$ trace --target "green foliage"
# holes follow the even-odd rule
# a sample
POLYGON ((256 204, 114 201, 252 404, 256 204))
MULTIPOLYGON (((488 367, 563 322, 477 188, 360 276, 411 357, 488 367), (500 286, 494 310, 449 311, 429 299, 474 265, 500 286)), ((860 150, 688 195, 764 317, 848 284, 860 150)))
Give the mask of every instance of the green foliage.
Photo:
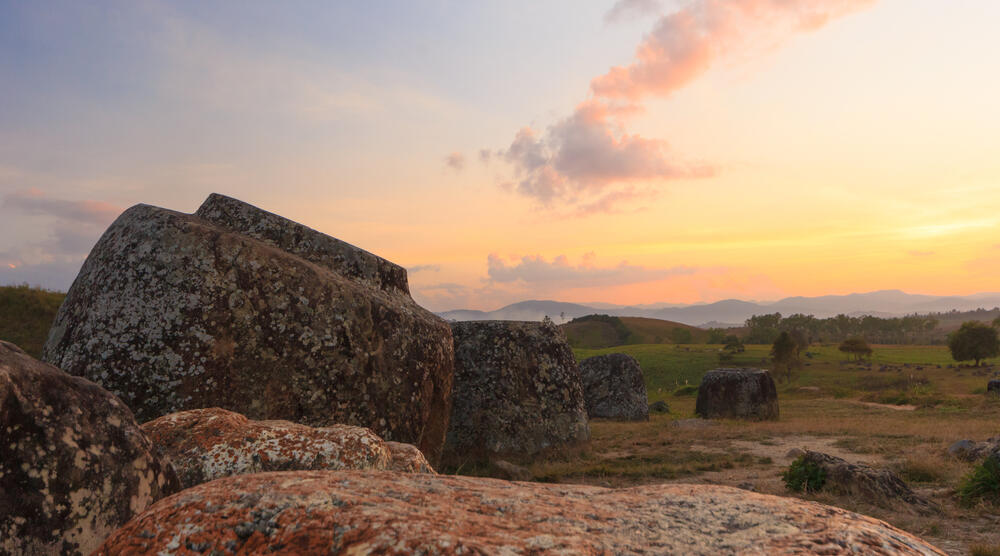
POLYGON ((960 481, 957 492, 963 504, 969 506, 980 500, 995 503, 1000 502, 1000 462, 995 456, 989 456, 960 481))
POLYGON ((710 344, 722 344, 726 343, 726 330, 721 328, 710 328, 708 331, 708 335, 705 343, 710 344))
POLYGON ((796 314, 783 318, 780 313, 764 315, 756 315, 745 321, 745 325, 748 331, 745 340, 752 344, 771 344, 782 330, 797 331, 804 335, 807 343, 841 341, 850 337, 862 336, 875 343, 886 344, 906 344, 931 343, 932 338, 940 338, 940 333, 935 335, 940 319, 930 315, 910 315, 902 317, 886 318, 872 316, 852 317, 843 314, 825 319, 819 319, 810 315, 796 314))
POLYGON ((804 456, 801 456, 792 462, 787 470, 782 473, 782 477, 787 488, 796 492, 815 492, 820 490, 825 483, 826 479, 826 473, 821 467, 812 462, 807 462, 804 456))
POLYGON ((678 388, 674 390, 673 395, 677 397, 688 396, 692 396, 696 394, 698 390, 698 386, 692 385, 686 385, 678 388))
POLYGON ((792 370, 798 366, 800 345, 790 332, 782 331, 772 345, 770 353, 772 360, 776 367, 784 367, 786 371, 786 381, 790 382, 791 378, 792 370))
POLYGON ((843 341, 838 348, 838 350, 852 356, 857 360, 860 360, 871 356, 873 351, 865 340, 860 337, 852 337, 843 341))
POLYGON ((676 344, 688 344, 692 342, 693 337, 691 331, 687 329, 678 327, 671 330, 671 340, 676 344))
POLYGON ((997 356, 1000 352, 1000 339, 996 328, 977 321, 967 321, 961 325, 960 329, 952 333, 949 337, 948 346, 955 361, 974 360, 977 367, 983 359, 997 356))
POLYGON ((39 358, 55 315, 66 294, 32 287, 26 285, 0 286, 0 339, 14 343, 34 357, 39 358))
POLYGON ((732 335, 726 335, 724 342, 724 349, 733 353, 743 353, 745 350, 745 346, 742 340, 738 336, 732 335))
POLYGON ((747 343, 758 344, 769 344, 774 342, 780 333, 779 328, 782 318, 780 313, 773 313, 775 314, 755 315, 745 321, 745 326, 749 330, 745 339, 747 343))

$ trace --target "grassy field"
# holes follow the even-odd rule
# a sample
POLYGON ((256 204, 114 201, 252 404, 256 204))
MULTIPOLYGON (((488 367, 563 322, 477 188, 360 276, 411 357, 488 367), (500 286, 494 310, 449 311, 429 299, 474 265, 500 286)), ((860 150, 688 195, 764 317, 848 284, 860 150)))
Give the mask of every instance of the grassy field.
POLYGON ((791 381, 778 380, 781 419, 773 422, 709 421, 694 419, 696 388, 704 371, 721 366, 767 367, 768 346, 753 345, 723 364, 719 364, 719 345, 657 345, 573 350, 579 359, 611 352, 629 353, 640 362, 646 379, 650 401, 665 400, 671 407, 670 415, 654 415, 649 422, 629 423, 595 420, 591 424, 592 438, 589 444, 550 454, 528 465, 536 480, 624 486, 664 482, 702 482, 744 487, 771 494, 804 497, 878 517, 925 538, 952 555, 1000 546, 1000 509, 992 506, 962 507, 954 491, 958 483, 973 465, 947 456, 947 446, 960 439, 984 440, 1000 433, 1000 399, 984 395, 986 383, 1000 368, 1000 359, 989 360, 980 368, 957 366, 944 346, 875 346, 870 362, 848 362, 835 345, 811 346, 801 368, 794 371, 791 381), (793 461, 788 452, 793 448, 806 448, 894 470, 920 494, 938 504, 932 514, 921 514, 906 507, 881 507, 859 500, 822 493, 804 496, 788 492, 779 475, 793 461))
POLYGON ((25 286, 0 286, 0 339, 16 344, 34 357, 40 357, 42 348, 55 315, 66 294, 25 286))

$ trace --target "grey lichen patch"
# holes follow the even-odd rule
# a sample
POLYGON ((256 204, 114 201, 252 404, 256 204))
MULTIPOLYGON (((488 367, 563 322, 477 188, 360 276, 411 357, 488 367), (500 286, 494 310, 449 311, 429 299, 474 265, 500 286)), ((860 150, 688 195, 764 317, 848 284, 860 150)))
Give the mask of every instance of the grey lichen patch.
POLYGON ((111 394, 88 380, 71 376, 31 358, 11 344, 0 341, 0 495, 0 554, 87 554, 115 529, 158 499, 179 489, 177 478, 169 464, 154 454, 150 442, 139 428, 128 408, 111 394))
POLYGON ((92 379, 124 399, 142 421, 190 408, 223 407, 257 419, 283 419, 315 426, 341 423, 368 427, 384 438, 417 444, 432 461, 441 450, 449 414, 453 361, 450 329, 444 321, 417 305, 408 294, 404 269, 360 249, 234 199, 212 195, 195 216, 139 204, 124 212, 107 230, 88 257, 55 320, 43 357, 70 373, 92 379))

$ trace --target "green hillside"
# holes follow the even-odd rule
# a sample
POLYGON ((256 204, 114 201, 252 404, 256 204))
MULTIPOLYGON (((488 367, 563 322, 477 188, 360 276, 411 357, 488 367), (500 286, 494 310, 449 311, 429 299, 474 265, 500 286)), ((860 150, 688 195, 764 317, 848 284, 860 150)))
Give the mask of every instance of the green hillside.
POLYGON ((576 348, 595 349, 634 344, 673 344, 706 343, 709 331, 676 322, 657 319, 637 317, 617 317, 605 315, 589 315, 574 319, 568 323, 561 325, 571 346, 576 348))
POLYGON ((56 292, 22 285, 20 286, 0 286, 0 339, 14 343, 36 358, 41 356, 42 347, 47 338, 48 332, 58 309, 65 297, 66 293, 56 292))

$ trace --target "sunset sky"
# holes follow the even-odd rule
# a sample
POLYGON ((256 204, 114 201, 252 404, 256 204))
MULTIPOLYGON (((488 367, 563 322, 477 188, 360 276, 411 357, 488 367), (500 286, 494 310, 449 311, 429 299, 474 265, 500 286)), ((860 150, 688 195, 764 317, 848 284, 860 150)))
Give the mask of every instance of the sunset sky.
POLYGON ((432 310, 491 309, 524 299, 631 304, 709 302, 732 297, 752 300, 897 289, 913 293, 956 294, 1000 290, 1000 3, 994 0, 637 0, 274 2, 31 2, 0 0, 0 284, 24 283, 66 290, 100 233, 124 208, 141 202, 192 213, 211 191, 234 196, 371 251, 408 268, 413 298, 432 310))

